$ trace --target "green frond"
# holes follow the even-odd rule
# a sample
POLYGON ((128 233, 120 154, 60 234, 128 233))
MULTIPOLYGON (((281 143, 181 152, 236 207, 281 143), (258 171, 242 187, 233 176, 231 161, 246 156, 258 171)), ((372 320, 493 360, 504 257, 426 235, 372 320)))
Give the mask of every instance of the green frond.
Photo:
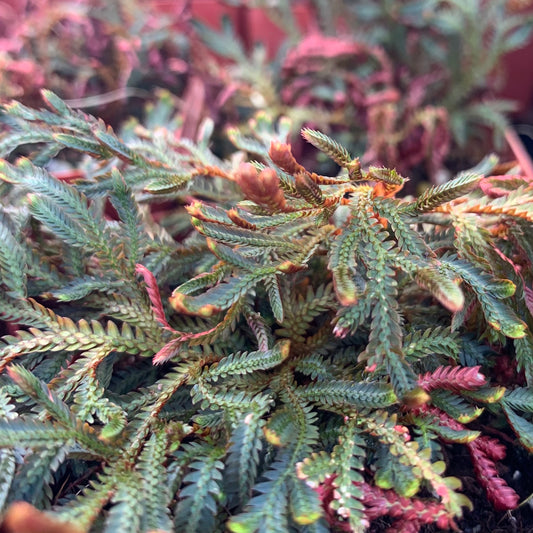
POLYGON ((102 309, 106 316, 128 324, 132 327, 138 327, 144 330, 152 330, 154 325, 154 320, 152 314, 148 314, 145 302, 137 300, 120 293, 114 293, 103 295, 100 293, 92 294, 88 300, 88 304, 97 306, 102 309))
POLYGON ((73 442, 72 434, 71 430, 60 427, 56 424, 32 422, 17 420, 9 422, 0 422, 0 448, 7 448, 12 449, 18 447, 25 447, 33 449, 46 449, 61 446, 66 442, 73 442))
POLYGON ((260 454, 263 448, 263 429, 265 422, 262 418, 265 407, 250 412, 243 416, 241 420, 232 433, 229 440, 230 445, 228 450, 225 483, 225 489, 231 502, 233 493, 241 505, 250 499, 253 485, 257 482, 258 467, 260 459, 260 454))
MULTIPOLYGON (((47 322, 40 313, 35 311, 31 304, 28 300, 12 299, 0 293, 0 316, 5 322, 20 323, 28 326, 43 327, 47 326, 47 322)), ((2 344, 0 341, 0 352, 2 349, 2 344)))
POLYGON ((220 377, 225 377, 233 375, 240 375, 255 372, 259 370, 266 370, 274 367, 280 364, 289 356, 290 344, 290 340, 281 340, 271 350, 239 353, 232 354, 220 360, 217 365, 210 369, 207 376, 211 379, 216 380, 220 377))
POLYGON ((517 369, 520 371, 524 371, 528 386, 533 386, 533 337, 531 332, 529 329, 524 337, 513 339, 517 363, 517 369))
POLYGON ((83 227, 60 208, 47 198, 31 195, 29 199, 29 204, 32 215, 50 229, 53 233, 67 244, 73 246, 80 248, 85 246, 87 241, 86 233, 83 227))
POLYGON ((347 150, 335 140, 324 134, 318 131, 307 128, 304 128, 301 133, 302 135, 307 141, 327 155, 341 167, 348 167, 353 161, 353 159, 347 150))
POLYGON ((273 273, 276 267, 265 267, 259 268, 252 272, 244 274, 239 277, 231 277, 219 283, 205 292, 197 296, 189 296, 178 291, 179 288, 174 291, 170 299, 171 304, 176 310, 190 314, 208 317, 219 311, 225 310, 237 302, 254 288, 256 284, 273 273))
POLYGON ((305 342, 304 336, 313 321, 322 314, 334 308, 335 302, 331 284, 322 284, 315 288, 309 286, 304 293, 297 292, 292 294, 282 288, 282 297, 285 311, 284 316, 284 320, 281 325, 283 327, 276 331, 277 336, 286 337, 297 342, 305 342))
POLYGON ((326 382, 318 382, 299 387, 295 393, 303 400, 316 402, 326 407, 331 406, 337 408, 341 407, 345 408, 352 407, 358 409, 371 408, 369 407, 382 408, 391 405, 397 402, 397 398, 393 390, 389 385, 381 383, 342 381, 329 380, 326 382))
POLYGON ((35 505, 48 500, 51 492, 50 486, 54 481, 53 475, 59 467, 65 460, 72 444, 72 441, 54 446, 48 446, 44 449, 37 450, 37 453, 29 453, 25 455, 23 464, 18 470, 10 490, 9 498, 11 502, 16 501, 27 501, 35 505))
POLYGON ((383 445, 379 447, 375 456, 375 468, 374 481, 377 487, 384 489, 392 489, 401 496, 408 498, 412 497, 420 491, 421 480, 414 475, 412 467, 402 463, 402 457, 395 456, 389 447, 383 445))
POLYGON ((189 471, 183 479, 185 487, 180 490, 178 497, 179 498, 175 513, 174 524, 175 529, 184 533, 197 533, 198 531, 213 532, 215 527, 214 517, 221 502, 222 495, 220 485, 224 463, 220 460, 224 453, 222 449, 214 448, 199 449, 195 460, 188 465, 189 471))
MULTIPOLYGON (((28 370, 18 365, 13 365, 7 368, 10 376, 26 395, 30 397, 68 432, 64 433, 56 429, 56 433, 63 436, 63 440, 59 440, 59 443, 69 440, 74 440, 87 449, 87 451, 98 456, 111 457, 115 454, 115 450, 98 440, 91 429, 82 425, 81 421, 76 419, 66 404, 60 400, 56 394, 47 387, 45 383, 38 379, 28 370)), ((18 426, 19 422, 13 422, 13 428, 10 424, 6 428, 6 432, 16 433, 24 430, 18 426)), ((42 433, 48 428, 44 427, 42 433)))
POLYGON ((16 464, 16 459, 12 450, 6 449, 0 449, 0 511, 4 511, 10 494, 10 491, 15 474, 16 464))
POLYGON ((460 311, 463 308, 465 299, 463 293, 458 284, 436 268, 422 268, 416 271, 415 280, 418 285, 427 290, 447 309, 452 312, 460 311))
POLYGON ((367 174, 366 179, 381 182, 391 186, 401 186, 408 180, 402 176, 394 169, 390 169, 383 167, 370 166, 367 174))
POLYGON ((20 241, 14 234, 15 228, 13 222, 0 206, 0 283, 4 285, 7 289, 7 295, 15 298, 18 297, 24 298, 26 295, 26 252, 20 241))
POLYGON ((0 157, 5 158, 7 157, 20 146, 30 144, 49 142, 53 141, 53 138, 50 132, 45 129, 37 128, 33 128, 29 129, 25 128, 23 130, 15 132, 14 131, 9 135, 0 140, 0 157))
POLYGON ((139 328, 133 329, 124 322, 120 330, 113 322, 109 321, 106 328, 94 320, 90 323, 83 319, 76 324, 70 318, 55 316, 55 323, 49 322, 52 331, 42 331, 36 328, 31 328, 27 331, 17 331, 17 337, 3 338, 4 342, 8 341, 7 346, 0 346, 0 367, 4 367, 14 359, 28 353, 63 350, 70 351, 88 351, 93 348, 102 351, 106 354, 113 350, 124 353, 147 355, 154 355, 153 339, 146 336, 139 328))
POLYGON ((144 253, 144 249, 150 241, 148 236, 145 231, 142 222, 142 218, 136 201, 132 191, 118 171, 112 172, 113 180, 113 189, 110 200, 118 215, 123 224, 125 232, 124 239, 126 242, 126 255, 130 265, 130 269, 134 270, 134 265, 140 261, 144 253))
POLYGON ((234 146, 241 150, 268 160, 269 157, 268 150, 263 143, 259 142, 252 137, 244 135, 239 132, 237 128, 229 128, 227 132, 228 137, 234 146))
POLYGON ((359 415, 359 421, 363 430, 368 432, 384 444, 388 446, 394 446, 397 456, 402 458, 402 464, 411 467, 419 479, 424 479, 428 481, 434 490, 441 498, 442 502, 451 513, 457 516, 462 516, 462 507, 469 504, 469 500, 455 490, 460 487, 460 482, 455 478, 443 478, 441 474, 445 466, 442 462, 433 463, 427 458, 428 454, 418 450, 418 444, 414 441, 405 441, 402 433, 396 430, 396 415, 389 417, 385 412, 380 415, 376 412, 371 420, 368 416, 359 415))
POLYGON ((446 442, 462 444, 468 443, 473 441, 481 435, 481 431, 478 431, 465 429, 457 430, 444 425, 433 424, 426 427, 433 432, 446 442))
POLYGON ((379 217, 386 219, 396 239, 398 247, 401 251, 406 251, 415 256, 419 256, 431 255, 430 249, 418 231, 414 230, 412 218, 401 211, 402 204, 397 200, 380 197, 376 197, 373 202, 374 207, 379 217))
POLYGON ((82 224, 95 233, 101 232, 101 226, 97 220, 95 220, 88 206, 86 198, 73 187, 53 177, 44 169, 36 166, 26 159, 19 159, 16 166, 10 164, 4 161, 0 162, 0 173, 6 181, 19 184, 35 193, 47 198, 65 211, 70 216, 77 217, 82 224))
POLYGON ((279 276, 273 275, 265 278, 263 281, 267 290, 267 294, 269 301, 274 317, 278 323, 282 323, 284 319, 284 314, 283 301, 280 288, 280 283, 279 276))
POLYGON ((511 308, 501 301, 499 292, 497 297, 490 292, 491 285, 494 285, 495 280, 488 274, 470 263, 452 258, 442 259, 444 268, 460 276, 473 290, 483 310, 486 319, 490 326, 504 335, 513 338, 522 338, 526 333, 526 326, 524 322, 518 318, 511 308))
POLYGON ((146 171, 145 179, 150 179, 145 187, 146 192, 153 194, 158 194, 162 195, 176 192, 182 190, 191 182, 192 174, 187 172, 179 173, 162 169, 157 170, 146 171))
POLYGON ((205 272, 191 278, 177 287, 174 291, 181 294, 189 295, 215 284, 219 282, 232 271, 227 266, 217 267, 210 272, 205 272))
POLYGON ((82 137, 78 135, 74 135, 65 133, 53 133, 53 139, 62 146, 85 153, 87 153, 96 158, 103 159, 107 159, 112 155, 110 151, 106 149, 106 147, 93 140, 82 137))
POLYGON ((279 447, 285 447, 293 442, 294 436, 297 429, 297 421, 293 412, 286 406, 278 409, 270 416, 264 429, 264 433, 268 442, 273 445, 279 447))
POLYGON ((516 410, 528 412, 533 412, 533 389, 530 387, 520 387, 509 391, 507 391, 502 401, 508 406, 516 410))
POLYGON ((517 436, 521 445, 531 453, 533 450, 533 423, 532 423, 516 413, 511 407, 511 406, 504 401, 502 407, 509 424, 517 436))
POLYGON ((284 453, 277 460, 273 462, 263 476, 264 480, 253 487, 257 494, 249 502, 244 513, 231 517, 227 525, 228 529, 233 533, 253 533, 257 531, 264 533, 274 533, 280 531, 288 531, 288 487, 287 480, 292 477, 294 466, 290 463, 288 454, 284 453))
POLYGON ((108 503, 115 491, 118 480, 114 469, 107 467, 96 479, 91 481, 85 488, 82 493, 78 494, 75 499, 60 508, 57 512, 58 517, 64 521, 74 522, 81 528, 88 530, 94 522, 103 509, 108 503))
POLYGON ((191 396, 194 403, 200 403, 201 408, 205 409, 209 407, 213 407, 241 412, 250 404, 261 405, 268 401, 268 395, 253 395, 249 392, 228 390, 223 387, 216 388, 209 386, 200 378, 197 384, 192 387, 191 396))
POLYGON ((333 449, 331 455, 333 470, 337 475, 334 482, 339 498, 334 500, 331 505, 337 512, 341 507, 348 510, 348 522, 355 532, 360 530, 363 517, 363 507, 360 501, 362 495, 360 484, 363 480, 362 471, 364 467, 365 454, 365 440, 361 437, 356 418, 350 418, 340 429, 338 442, 333 449))
MULTIPOLYGON (((72 117, 76 116, 73 110, 59 97, 55 93, 50 90, 46 89, 42 89, 41 92, 43 98, 47 105, 53 109, 58 115, 66 117, 72 117)), ((42 119, 42 115, 38 115, 39 119, 42 119)))
POLYGON ((144 510, 143 502, 146 495, 142 490, 143 486, 142 479, 137 472, 121 472, 119 471, 115 473, 117 488, 111 499, 111 507, 107 516, 103 532, 106 533, 111 533, 119 531, 140 531, 141 518, 144 510))
POLYGON ((234 227, 222 226, 222 225, 209 222, 205 222, 193 217, 191 221, 196 230, 206 236, 225 244, 246 246, 246 245, 264 248, 274 248, 284 252, 297 250, 298 246, 293 242, 287 238, 280 237, 262 232, 253 231, 234 227))
POLYGON ((234 267, 243 269, 249 271, 259 268, 259 263, 256 261, 240 253, 236 250, 212 240, 208 238, 207 240, 208 248, 217 258, 234 267))
POLYGON ((406 205, 403 209, 404 212, 411 214, 423 213, 431 211, 443 204, 451 201, 464 195, 473 189, 482 177, 482 175, 476 172, 464 172, 459 174, 453 179, 443 184, 436 186, 432 186, 425 191, 417 198, 415 202, 406 205))
POLYGON ((348 306, 356 304, 361 290, 355 280, 356 258, 356 250, 360 243, 363 234, 361 226, 354 220, 339 234, 331 241, 328 267, 332 274, 335 291, 337 297, 340 303, 344 306, 348 306))
POLYGON ((7 370, 10 377, 24 393, 34 400, 38 405, 45 409, 48 414, 63 425, 67 426, 72 426, 73 421, 68 406, 61 401, 47 386, 46 384, 37 378, 27 369, 19 365, 11 365, 7 370))
POLYGON ((289 500, 289 507, 292 520, 299 525, 304 526, 316 523, 320 519, 323 514, 320 501, 317 492, 310 487, 305 483, 296 478, 290 478, 289 483, 289 490, 288 494, 289 500))
POLYGON ((160 427, 152 434, 146 443, 140 455, 136 468, 140 478, 142 499, 141 531, 172 531, 172 523, 169 512, 169 507, 172 496, 169 486, 162 482, 166 477, 166 470, 165 465, 168 446, 169 435, 164 427, 160 427))
POLYGON ((150 166, 150 162, 137 152, 130 148, 118 139, 109 125, 105 131, 104 128, 93 128, 92 132, 94 137, 106 150, 127 163, 133 164, 137 166, 144 167, 150 166))
POLYGON ((460 344, 458 341, 458 334, 445 327, 437 326, 438 327, 414 331, 406 335, 403 340, 403 349, 406 357, 425 357, 432 354, 438 354, 446 356, 456 360, 460 350, 460 344))
POLYGON ((50 295, 60 301, 68 302, 78 300, 84 298, 93 292, 111 292, 121 288, 126 284, 126 280, 118 280, 110 278, 97 278, 93 276, 83 276, 63 285, 60 289, 52 291, 50 295))
POLYGON ((483 413, 483 408, 480 408, 467 401, 461 396, 450 391, 444 390, 431 391, 431 400, 434 406, 438 407, 460 423, 468 423, 478 418, 483 413))
POLYGON ((318 353, 312 353, 297 361, 295 368, 296 371, 308 376, 313 380, 317 380, 330 379, 334 377, 334 375, 330 368, 326 366, 324 357, 318 353))
POLYGON ((331 455, 322 450, 320 452, 311 454, 298 464, 296 470, 298 478, 307 481, 310 486, 314 487, 323 482, 331 473, 336 466, 333 462, 331 455))

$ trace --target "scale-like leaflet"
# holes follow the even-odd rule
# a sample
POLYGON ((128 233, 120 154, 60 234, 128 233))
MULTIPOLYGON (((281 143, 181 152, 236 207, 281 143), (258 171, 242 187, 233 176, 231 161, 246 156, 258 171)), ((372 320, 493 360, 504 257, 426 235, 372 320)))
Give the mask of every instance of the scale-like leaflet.
POLYGON ((169 434, 164 426, 156 426, 155 430, 147 441, 139 457, 135 470, 140 474, 143 498, 142 502, 141 531, 158 531, 172 532, 172 521, 170 517, 169 507, 173 495, 167 483, 167 472, 165 466, 168 447, 169 434))
POLYGON ((452 180, 440 185, 430 187, 425 191, 413 202, 404 205, 401 210, 406 213, 414 214, 429 212, 445 203, 460 197, 472 190, 482 177, 482 175, 476 172, 462 172, 452 180))
POLYGON ((25 248, 15 236, 16 228, 14 223, 4 210, 0 207, 0 283, 4 284, 7 289, 6 294, 11 297, 26 297, 26 259, 27 253, 25 248))
POLYGON ((243 505, 251 496, 253 486, 257 480, 258 467, 263 446, 263 428, 265 424, 263 416, 267 408, 267 404, 259 405, 256 408, 244 415, 230 436, 226 464, 226 468, 224 480, 224 485, 228 494, 230 504, 243 505))
POLYGON ((218 312, 226 309, 234 304, 246 294, 254 288, 256 284, 276 271, 276 267, 260 267, 255 271, 244 274, 239 277, 231 277, 221 282, 204 292, 196 296, 191 296, 175 290, 170 299, 170 303, 175 310, 186 313, 205 317, 209 317, 218 312))
POLYGON ((412 331, 403 337, 403 349, 406 357, 412 357, 421 358, 433 354, 441 354, 456 360, 460 351, 460 345, 457 333, 452 331, 448 328, 439 326, 435 327, 412 331))
POLYGON ((119 531, 140 531, 141 518, 144 510, 143 502, 145 497, 141 475, 137 472, 131 471, 119 471, 114 474, 117 486, 116 490, 111 499, 111 507, 107 515, 104 528, 102 533, 115 533, 119 531))
POLYGON ((356 260, 356 251, 362 238, 363 233, 360 225, 354 220, 338 234, 332 241, 330 245, 328 268, 332 274, 335 293, 342 306, 351 306, 356 304, 359 298, 360 290, 355 280, 356 260))
POLYGON ((397 402, 397 398, 393 390, 390 385, 383 383, 341 381, 331 380, 325 381, 320 381, 301 386, 297 389, 296 393, 298 397, 305 401, 311 401, 317 403, 325 408, 331 407, 336 410, 350 408, 362 409, 367 408, 384 408, 397 402))
POLYGON ((176 508, 174 522, 175 530, 185 533, 197 533, 201 531, 207 533, 213 532, 215 528, 215 516, 218 506, 217 500, 221 493, 221 487, 222 473, 225 467, 221 459, 226 451, 222 449, 205 445, 197 447, 195 458, 188 466, 189 471, 183 479, 184 487, 180 491, 178 497, 178 504, 176 508))
MULTIPOLYGON (((526 333, 526 326, 524 322, 518 318, 510 306, 506 305, 502 300, 502 291, 504 297, 510 296, 515 291, 509 292, 505 292, 499 285, 496 279, 476 266, 465 261, 449 256, 441 260, 444 271, 450 271, 460 276, 472 289, 477 297, 489 325, 506 336, 513 338, 522 338, 526 333), (496 291, 490 289, 496 287, 496 291)), ((506 283, 505 288, 510 288, 506 283)))
POLYGON ((280 364, 289 356, 290 348, 290 340, 280 340, 271 350, 261 350, 253 352, 239 352, 228 356, 220 360, 217 365, 212 367, 208 372, 206 377, 216 381, 219 377, 226 377, 236 375, 241 375, 255 372, 259 370, 266 370, 274 367, 280 364))
POLYGON ((134 270, 136 264, 143 256, 145 248, 152 241, 147 234, 144 227, 142 217, 139 211, 138 204, 131 189, 117 170, 112 171, 113 186, 113 190, 110 196, 110 200, 118 215, 122 223, 126 256, 131 270, 134 270))

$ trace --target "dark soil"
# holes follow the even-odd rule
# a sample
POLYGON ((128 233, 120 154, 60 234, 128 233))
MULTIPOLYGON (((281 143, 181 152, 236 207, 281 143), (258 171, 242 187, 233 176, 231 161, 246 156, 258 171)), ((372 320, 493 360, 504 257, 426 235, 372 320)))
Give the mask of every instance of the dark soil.
POLYGON ((520 505, 515 511, 499 512, 495 510, 487 499, 486 494, 473 472, 469 455, 463 447, 453 447, 453 459, 450 463, 449 468, 450 474, 460 478, 463 484, 463 491, 471 500, 474 507, 473 511, 465 511, 463 519, 458 522, 459 530, 465 533, 533 533, 533 497, 531 504, 526 499, 533 494, 533 457, 517 444, 513 446, 509 446, 506 459, 498 465, 500 474, 505 480, 520 496, 520 505))

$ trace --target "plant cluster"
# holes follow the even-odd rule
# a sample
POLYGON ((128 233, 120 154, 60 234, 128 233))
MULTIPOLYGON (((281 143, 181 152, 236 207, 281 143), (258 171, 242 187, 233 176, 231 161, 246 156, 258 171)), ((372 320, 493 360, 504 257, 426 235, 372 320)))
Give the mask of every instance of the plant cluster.
POLYGON ((288 34, 288 45, 281 48, 275 62, 258 48, 249 54, 229 29, 216 35, 210 28, 196 24, 200 35, 209 46, 234 61, 234 68, 228 76, 227 83, 236 92, 235 101, 249 101, 249 107, 288 116, 298 122, 333 133, 351 149, 360 154, 363 164, 384 165, 414 176, 430 176, 435 184, 444 181, 443 172, 451 167, 460 169, 473 164, 496 147, 501 149, 507 114, 513 110, 513 102, 494 97, 505 73, 504 54, 526 44, 531 35, 531 19, 514 9, 507 0, 499 0, 487 3, 482 0, 435 0, 331 2, 316 0, 302 3, 315 11, 314 25, 302 37, 290 2, 276 2, 273 8, 270 2, 258 2, 288 34), (242 87, 237 89, 235 79, 241 79, 242 87))
POLYGON ((143 532, 156 531, 204 532, 229 530, 237 533, 363 531, 377 523, 397 532, 417 532, 426 524, 453 530, 471 503, 458 478, 447 475, 449 455, 458 447, 469 451, 473 470, 488 499, 499 511, 516 508, 520 495, 498 474, 507 449, 487 428, 505 427, 526 450, 532 451, 533 311, 533 187, 516 169, 497 176, 493 157, 412 199, 396 197, 408 179, 393 169, 364 165, 335 140, 313 129, 302 129, 303 138, 342 168, 337 176, 320 175, 299 164, 287 142, 290 124, 260 115, 250 126, 253 138, 230 132, 239 152, 222 161, 210 151, 207 124, 198 143, 177 138, 157 120, 166 114, 155 108, 150 130, 137 123, 118 136, 99 119, 72 109, 51 92, 43 92, 48 109, 36 110, 15 102, 3 107, 6 132, 0 141, 0 232, 1 316, 19 330, 3 338, 0 348, 0 504, 11 521, 24 520, 24 500, 35 506, 26 516, 47 525, 72 522, 69 531, 143 532), (54 175, 53 160, 67 157, 79 172, 74 179, 54 175), (506 383, 494 381, 492 367, 503 358, 511 362, 506 383), (27 156, 15 159, 21 146, 27 156), (244 151, 256 158, 244 162, 244 151))

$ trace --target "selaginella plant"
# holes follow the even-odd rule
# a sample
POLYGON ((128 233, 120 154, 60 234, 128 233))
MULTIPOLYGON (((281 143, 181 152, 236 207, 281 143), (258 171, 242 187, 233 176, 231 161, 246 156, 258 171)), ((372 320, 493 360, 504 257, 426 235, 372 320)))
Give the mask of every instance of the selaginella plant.
POLYGON ((338 176, 321 176, 305 168, 292 156, 286 121, 272 122, 262 115, 252 125, 254 139, 232 134, 237 146, 256 158, 246 163, 242 151, 222 162, 209 151, 209 126, 198 144, 178 139, 164 127, 133 125, 119 136, 97 119, 73 110, 52 93, 44 91, 48 109, 35 110, 14 102, 3 108, 6 131, 1 140, 1 208, 0 229, 1 315, 14 331, 0 345, 0 499, 10 521, 72 522, 69 531, 290 532, 365 531, 376 521, 391 531, 416 532, 426 524, 452 530, 471 503, 458 478, 446 473, 455 449, 467 447, 475 476, 498 511, 516 508, 519 496, 498 473, 497 464, 505 459, 506 447, 484 428, 505 426, 527 450, 533 450, 532 337, 533 189, 519 172, 493 176, 494 157, 413 199, 396 197, 407 179, 391 168, 364 167, 338 143, 320 132, 304 128, 303 137, 342 167, 338 176), (492 365, 501 358, 517 364, 505 383, 491 382, 492 365), (54 177, 57 157, 77 167, 76 180, 54 177))

